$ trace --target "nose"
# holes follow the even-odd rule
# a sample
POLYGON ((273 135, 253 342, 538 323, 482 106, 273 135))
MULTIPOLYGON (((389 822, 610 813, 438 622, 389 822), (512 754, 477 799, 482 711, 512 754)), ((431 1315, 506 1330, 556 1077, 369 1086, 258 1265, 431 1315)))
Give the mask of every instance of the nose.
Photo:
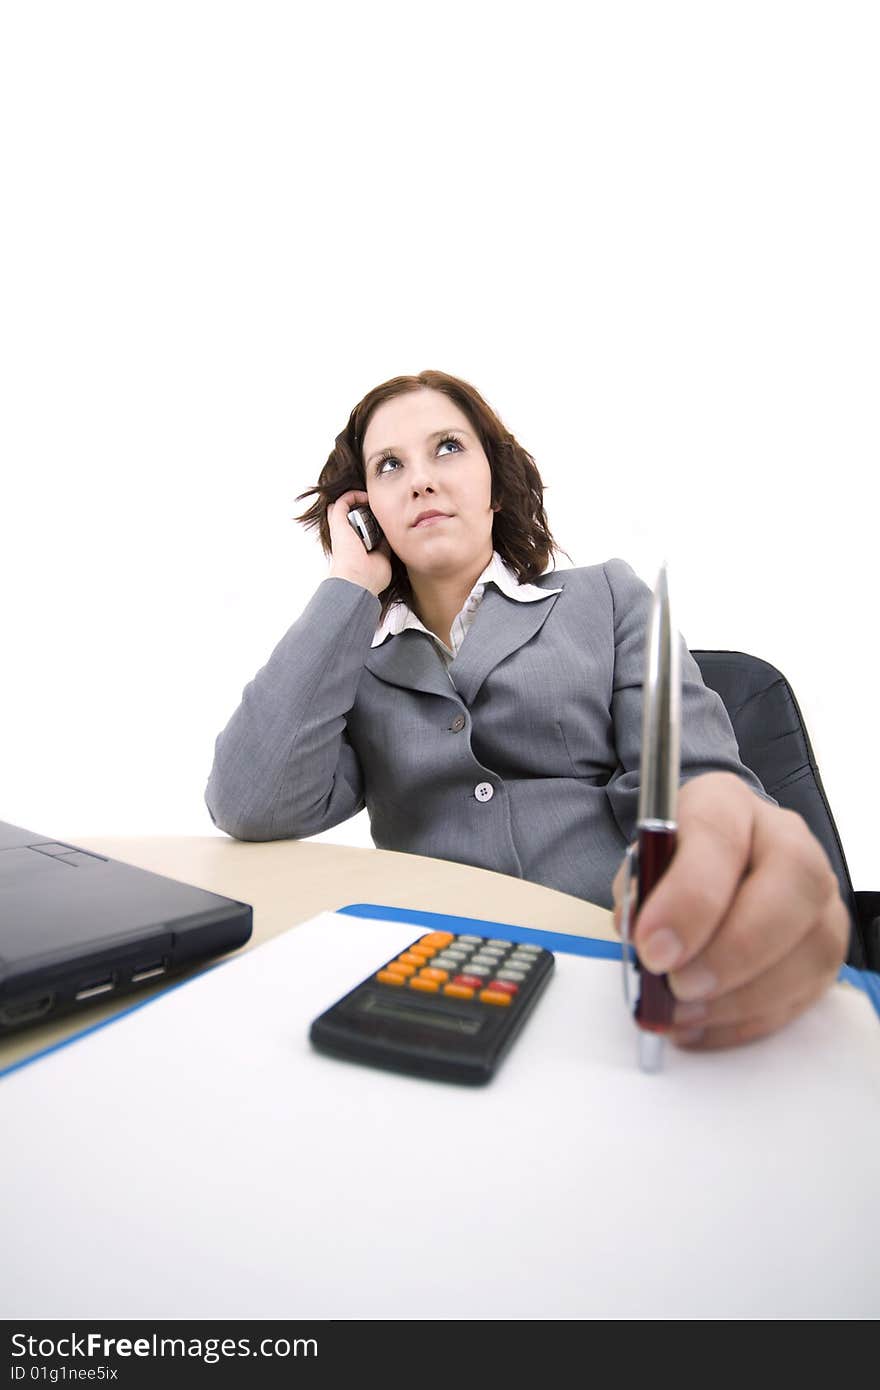
POLYGON ((410 484, 413 497, 424 494, 433 494, 435 490, 432 480, 433 476, 431 463, 424 460, 413 465, 410 484))

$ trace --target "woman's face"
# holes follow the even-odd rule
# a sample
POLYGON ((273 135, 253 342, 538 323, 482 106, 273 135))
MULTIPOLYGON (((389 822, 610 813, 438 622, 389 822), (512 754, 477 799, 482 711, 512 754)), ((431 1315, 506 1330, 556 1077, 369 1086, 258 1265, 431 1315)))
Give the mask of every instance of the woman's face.
POLYGON ((491 474, 489 461, 467 417, 445 394, 427 387, 386 400, 372 415, 362 444, 369 504, 391 547, 412 575, 441 578, 485 568, 491 558, 493 509, 491 502, 491 474), (440 518, 419 522, 419 517, 427 511, 440 512, 440 518))

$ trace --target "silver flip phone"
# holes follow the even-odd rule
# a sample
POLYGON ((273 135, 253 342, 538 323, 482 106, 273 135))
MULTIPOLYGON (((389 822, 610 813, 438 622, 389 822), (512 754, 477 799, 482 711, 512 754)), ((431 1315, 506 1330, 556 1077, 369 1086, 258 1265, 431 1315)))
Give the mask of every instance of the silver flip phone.
POLYGON ((359 536, 368 552, 377 547, 383 538, 383 533, 371 510, 367 507, 352 508, 348 513, 348 521, 359 536))

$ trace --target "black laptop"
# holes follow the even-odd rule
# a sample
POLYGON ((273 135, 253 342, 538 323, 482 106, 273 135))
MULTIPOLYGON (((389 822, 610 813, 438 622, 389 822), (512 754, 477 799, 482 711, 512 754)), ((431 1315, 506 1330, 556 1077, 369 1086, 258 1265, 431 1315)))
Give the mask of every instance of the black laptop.
POLYGON ((0 1036, 37 1021, 84 1009, 92 1002, 134 992, 139 988, 244 944, 252 934, 251 906, 0 821, 0 1036))

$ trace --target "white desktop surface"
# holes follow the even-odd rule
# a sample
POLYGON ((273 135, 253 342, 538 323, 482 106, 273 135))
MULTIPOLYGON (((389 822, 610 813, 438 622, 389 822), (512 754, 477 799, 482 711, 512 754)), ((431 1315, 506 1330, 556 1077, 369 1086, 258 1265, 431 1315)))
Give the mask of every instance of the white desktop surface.
POLYGON ((880 1202, 875 1174, 880 1142, 880 1032, 868 999, 840 985, 788 1029, 756 1045, 705 1056, 671 1049, 663 1073, 649 1077, 635 1068, 634 1030, 623 1009, 618 963, 557 953, 556 975, 490 1086, 469 1088, 401 1076, 324 1057, 312 1050, 306 1034, 312 1018, 417 935, 420 929, 326 913, 5 1077, 2 1083, 4 1248, 0 1301, 5 1318, 400 1318, 875 1317, 880 1311, 880 1202))

